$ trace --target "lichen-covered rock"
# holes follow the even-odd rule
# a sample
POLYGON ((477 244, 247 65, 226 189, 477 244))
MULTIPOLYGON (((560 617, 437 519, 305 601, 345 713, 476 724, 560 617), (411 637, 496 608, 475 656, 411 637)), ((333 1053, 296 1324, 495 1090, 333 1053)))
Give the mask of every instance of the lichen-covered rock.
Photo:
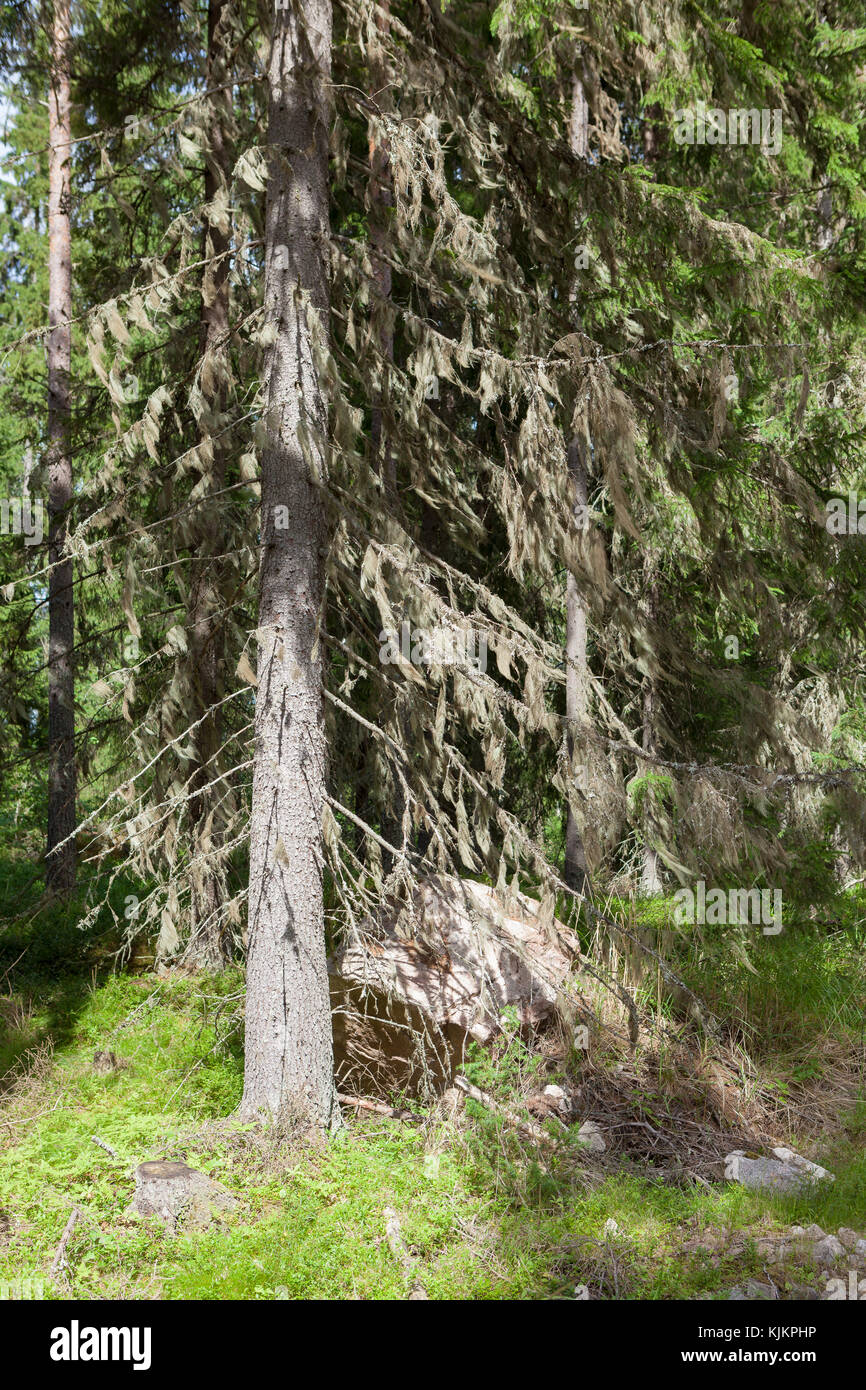
POLYGON ((743 1287, 738 1286, 731 1290, 728 1300, 741 1301, 761 1301, 778 1300, 779 1296, 778 1290, 773 1285, 761 1283, 750 1278, 743 1287))
POLYGON ((821 1301, 822 1295, 818 1290, 809 1285, 796 1283, 789 1286, 787 1293, 787 1301, 821 1301))
POLYGON ((773 1150, 773 1157, 749 1156, 742 1150, 734 1151, 725 1157, 725 1173, 728 1178, 752 1189, 774 1190, 784 1192, 797 1192, 813 1183, 834 1180, 834 1175, 787 1148, 779 1147, 773 1150))
POLYGON ((817 1224, 813 1223, 801 1231, 802 1235, 806 1240, 817 1241, 824 1239, 827 1233, 817 1224))
POLYGON ((132 1210, 142 1216, 157 1216, 174 1229, 181 1224, 192 1229, 203 1229, 210 1225, 215 1213, 231 1211, 237 1207, 237 1199, 204 1174, 179 1161, 157 1160, 143 1163, 136 1170, 136 1187, 132 1202, 132 1210))
POLYGON ((597 1124, 592 1121, 585 1121, 578 1130, 578 1138, 587 1147, 590 1152, 600 1154, 606 1152, 607 1145, 602 1133, 597 1124))
POLYGON ((578 941, 561 923, 544 923, 537 903, 519 893, 501 895, 492 887, 453 877, 437 876, 419 882, 407 902, 364 924, 360 940, 345 945, 329 962, 334 1023, 335 1066, 340 1090, 380 1088, 441 1089, 461 1064, 470 1038, 485 1043, 502 1031, 506 1009, 522 1028, 537 1026, 553 1015, 560 990, 578 956, 578 941))
POLYGON ((812 1252, 815 1263, 824 1267, 831 1267, 845 1252, 844 1247, 836 1237, 829 1235, 822 1240, 816 1243, 812 1252))
POLYGON ((787 1239, 761 1238, 756 1243, 756 1251, 759 1257, 766 1260, 770 1263, 777 1263, 784 1262, 789 1254, 790 1243, 787 1239))

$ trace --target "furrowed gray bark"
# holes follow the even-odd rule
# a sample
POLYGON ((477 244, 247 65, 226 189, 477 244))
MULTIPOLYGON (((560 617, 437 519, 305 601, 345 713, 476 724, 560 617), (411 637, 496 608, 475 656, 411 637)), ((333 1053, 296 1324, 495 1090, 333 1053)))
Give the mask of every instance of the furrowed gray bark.
POLYGON ((269 64, 271 173, 267 193, 265 309, 277 335, 267 354, 267 440, 262 459, 262 538, 255 760, 251 828, 245 1077, 241 1114, 301 1119, 323 1129, 340 1123, 333 1076, 333 1050, 324 927, 322 822, 326 772, 321 647, 317 639, 324 594, 327 530, 321 495, 312 474, 326 472, 327 405, 313 358, 314 316, 328 332, 328 144, 331 25, 331 0, 296 0, 293 9, 277 11, 269 64))
POLYGON ((68 441, 71 351, 71 243, 70 210, 71 109, 69 67, 69 0, 54 0, 50 88, 48 96, 49 122, 49 335, 47 349, 48 402, 48 433, 49 595, 48 716, 49 771, 47 826, 46 879, 48 889, 64 895, 74 888, 75 879, 76 770, 75 766, 73 565, 66 553, 68 518, 72 497, 72 467, 68 441))

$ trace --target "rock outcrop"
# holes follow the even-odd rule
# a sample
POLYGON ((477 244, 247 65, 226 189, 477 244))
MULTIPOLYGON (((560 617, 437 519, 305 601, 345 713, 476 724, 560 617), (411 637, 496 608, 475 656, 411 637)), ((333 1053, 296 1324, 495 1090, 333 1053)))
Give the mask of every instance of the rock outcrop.
POLYGON ((401 1089, 419 1092, 443 1089, 462 1062, 469 1039, 487 1043, 501 1031, 505 1009, 523 1030, 537 1027, 553 1017, 560 992, 579 955, 576 938, 561 923, 545 924, 539 914, 539 905, 521 894, 499 895, 495 889, 475 882, 442 876, 420 881, 408 902, 363 925, 360 940, 345 945, 329 962, 334 1020, 335 1063, 340 1090, 401 1089))

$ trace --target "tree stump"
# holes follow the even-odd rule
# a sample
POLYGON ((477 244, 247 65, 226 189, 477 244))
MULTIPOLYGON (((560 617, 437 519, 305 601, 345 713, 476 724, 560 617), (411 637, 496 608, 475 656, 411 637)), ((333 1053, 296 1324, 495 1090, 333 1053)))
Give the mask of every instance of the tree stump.
POLYGON ((184 1225, 197 1229, 205 1229, 217 1213, 230 1211, 236 1208, 237 1202, 233 1196, 202 1173, 179 1161, 156 1160, 143 1163, 136 1169, 136 1186, 131 1209, 143 1216, 156 1216, 175 1229, 183 1219, 184 1225))

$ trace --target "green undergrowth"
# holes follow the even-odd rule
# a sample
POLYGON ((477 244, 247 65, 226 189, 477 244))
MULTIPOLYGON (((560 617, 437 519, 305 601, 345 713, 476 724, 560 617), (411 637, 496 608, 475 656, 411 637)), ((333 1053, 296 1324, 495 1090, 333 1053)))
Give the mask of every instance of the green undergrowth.
MULTIPOLYGON (((0 1085, 0 1292, 37 1288, 44 1297, 204 1299, 404 1299, 416 1277, 431 1299, 598 1298, 725 1298, 733 1284, 766 1275, 754 1241, 793 1222, 866 1230, 866 1101, 852 1102, 831 1134, 809 1152, 837 1174, 837 1182, 798 1201, 772 1201, 729 1183, 674 1182, 633 1161, 593 1168, 572 1127, 553 1149, 537 1146, 480 1106, 469 1104, 467 1120, 455 1126, 433 1110, 417 1126, 368 1115, 319 1148, 232 1119, 242 1092, 243 976, 237 969, 216 980, 112 973, 105 964, 65 974, 8 968, 0 997, 0 1057, 14 1068, 0 1085), (204 1232, 181 1228, 174 1234, 129 1212, 135 1165, 155 1157, 181 1158, 215 1178, 238 1198, 238 1207, 204 1232), (415 1273, 410 1276, 386 1239, 386 1207, 396 1212, 415 1273), (67 1275, 49 1278, 50 1264, 73 1207, 80 1213, 68 1245, 67 1275), (92 1065, 95 1051, 113 1051, 120 1065, 103 1075, 92 1065)), ((841 999, 856 981, 855 962, 804 937, 785 947, 787 966, 752 978, 752 1006, 764 1018, 789 1016, 801 998, 798 1039, 808 1025, 853 1026, 841 999), (801 951, 824 972, 820 987, 794 967, 801 951)), ((517 1108, 529 1077, 534 1085, 553 1079, 516 1035, 494 1062, 479 1049, 467 1067, 473 1081, 517 1108)), ((702 971, 715 993, 736 988, 720 964, 702 971)))
MULTIPOLYGON (((826 1035, 859 1044, 866 1082, 866 896, 860 891, 839 896, 812 915, 804 908, 785 909, 783 932, 766 935, 760 926, 700 925, 676 924, 673 899, 611 900, 606 910, 644 944, 657 951, 720 1021, 728 1038, 746 1044, 752 1056, 777 1057, 826 1035)), ((634 948, 632 956, 642 967, 642 1006, 675 1016, 680 1000, 658 987, 657 969, 651 957, 634 948)))

